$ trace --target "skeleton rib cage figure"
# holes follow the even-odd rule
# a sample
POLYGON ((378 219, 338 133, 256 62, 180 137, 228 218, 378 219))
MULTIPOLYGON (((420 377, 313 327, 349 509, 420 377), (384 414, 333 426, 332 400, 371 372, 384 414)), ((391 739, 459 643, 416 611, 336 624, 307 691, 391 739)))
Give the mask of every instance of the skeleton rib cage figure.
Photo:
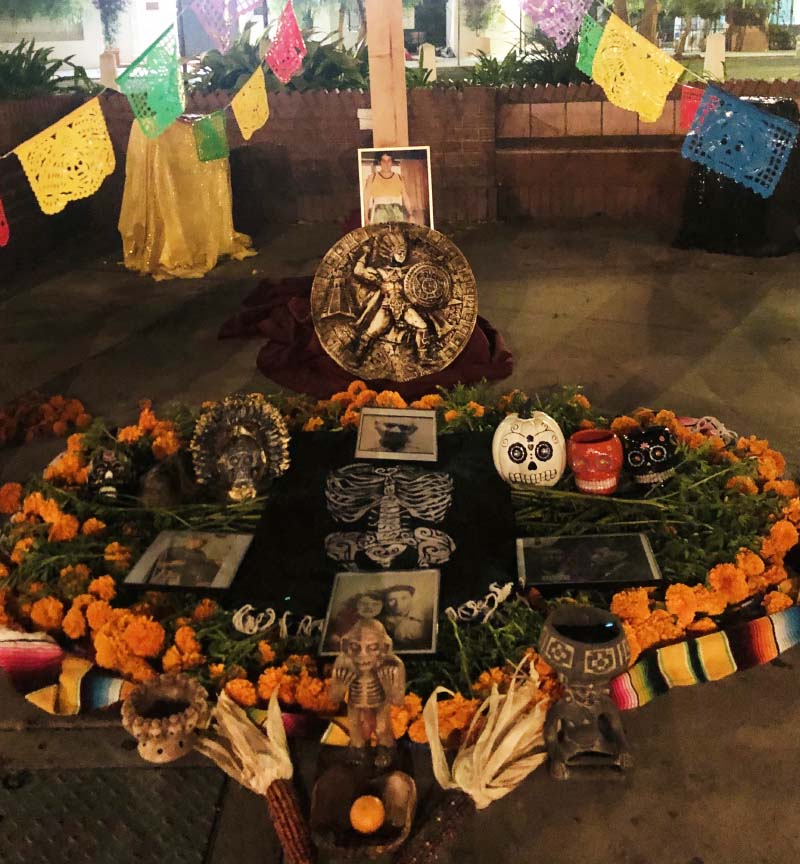
POLYGON ((409 517, 427 522, 438 523, 444 519, 452 501, 453 480, 445 472, 427 472, 406 466, 374 467, 370 465, 354 464, 329 473, 326 485, 327 508, 338 522, 354 523, 366 517, 369 529, 365 532, 335 532, 326 537, 326 549, 329 556, 338 562, 353 563, 359 551, 383 567, 391 566, 392 561, 410 547, 417 548, 419 567, 448 561, 455 548, 452 538, 444 532, 426 526, 410 527, 409 517))

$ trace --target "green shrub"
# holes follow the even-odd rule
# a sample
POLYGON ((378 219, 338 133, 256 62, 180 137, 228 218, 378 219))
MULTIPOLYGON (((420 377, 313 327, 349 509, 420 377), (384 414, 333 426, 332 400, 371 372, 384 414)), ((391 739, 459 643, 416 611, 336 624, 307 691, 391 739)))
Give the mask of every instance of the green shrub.
POLYGON ((796 41, 797 37, 790 27, 785 25, 776 25, 770 24, 768 33, 769 39, 769 50, 780 51, 789 51, 795 49, 796 41))
POLYGON ((72 55, 64 59, 56 59, 52 57, 53 48, 36 48, 34 40, 23 40, 10 51, 0 51, 0 99, 24 99, 63 91, 95 93, 100 89, 90 81, 83 67, 72 63, 72 55), (72 69, 72 78, 60 78, 58 74, 63 65, 72 69))
POLYGON ((513 48, 501 61, 489 56, 482 52, 478 53, 479 58, 465 82, 472 86, 492 86, 496 87, 516 85, 581 83, 589 79, 575 67, 577 43, 573 42, 559 50, 550 39, 539 37, 537 43, 529 45, 522 53, 513 48))

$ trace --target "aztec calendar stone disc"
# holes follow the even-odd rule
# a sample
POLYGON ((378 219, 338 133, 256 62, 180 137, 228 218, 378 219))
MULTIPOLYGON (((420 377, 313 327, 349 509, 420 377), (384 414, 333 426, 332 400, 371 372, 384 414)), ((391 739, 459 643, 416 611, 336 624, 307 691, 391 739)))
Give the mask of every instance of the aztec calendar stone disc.
POLYGON ((443 369, 455 360, 470 339, 477 319, 477 293, 474 275, 464 255, 447 237, 427 227, 404 223, 395 223, 362 227, 346 235, 327 252, 316 273, 311 294, 311 311, 316 333, 325 351, 343 368, 364 380, 387 379, 404 382, 443 369))

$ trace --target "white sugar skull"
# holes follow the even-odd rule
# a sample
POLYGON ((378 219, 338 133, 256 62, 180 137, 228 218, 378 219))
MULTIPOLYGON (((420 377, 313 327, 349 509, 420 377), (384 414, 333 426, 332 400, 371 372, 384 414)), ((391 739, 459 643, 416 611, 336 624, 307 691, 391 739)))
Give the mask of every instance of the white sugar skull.
POLYGON ((555 420, 543 412, 535 410, 530 418, 522 418, 515 414, 508 415, 498 426, 493 437, 493 460, 498 473, 506 482, 531 485, 553 486, 560 480, 566 465, 566 447, 564 435, 555 420))

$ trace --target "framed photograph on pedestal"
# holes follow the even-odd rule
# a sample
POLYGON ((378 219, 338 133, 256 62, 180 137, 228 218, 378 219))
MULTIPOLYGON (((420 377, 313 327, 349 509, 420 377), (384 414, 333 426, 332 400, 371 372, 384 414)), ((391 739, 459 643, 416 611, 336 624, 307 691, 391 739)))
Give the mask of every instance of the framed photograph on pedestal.
POLYGON ((406 222, 434 228, 430 155, 430 146, 420 147, 364 148, 358 150, 361 205, 361 227, 392 222, 406 222))
POLYGON ((389 409, 366 407, 361 410, 355 457, 367 459, 388 460, 437 461, 437 425, 436 412, 432 410, 402 409, 389 409))

